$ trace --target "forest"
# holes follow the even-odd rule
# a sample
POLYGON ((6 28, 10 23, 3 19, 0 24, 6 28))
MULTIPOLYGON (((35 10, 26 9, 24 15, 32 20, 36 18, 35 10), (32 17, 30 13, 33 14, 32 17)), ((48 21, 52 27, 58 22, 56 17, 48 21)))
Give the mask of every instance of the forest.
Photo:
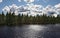
POLYGON ((6 16, 3 11, 1 15, 0 13, 0 25, 6 25, 11 26, 15 25, 13 26, 18 25, 23 25, 27 24, 25 25, 30 24, 59 24, 60 22, 60 16, 59 15, 56 17, 52 16, 54 17, 50 16, 42 15, 43 16, 36 15, 38 16, 28 16, 28 14, 26 15, 22 15, 24 14, 20 15, 22 14, 15 15, 15 13, 8 12, 10 13, 7 12, 6 16))

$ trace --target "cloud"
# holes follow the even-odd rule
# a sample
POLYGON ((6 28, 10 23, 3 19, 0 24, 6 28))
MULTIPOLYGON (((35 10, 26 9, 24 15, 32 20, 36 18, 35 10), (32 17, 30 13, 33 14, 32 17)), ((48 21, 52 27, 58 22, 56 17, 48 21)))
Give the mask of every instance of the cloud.
POLYGON ((41 5, 37 5, 31 4, 27 4, 26 9, 30 10, 29 11, 29 15, 36 16, 38 14, 39 16, 42 12, 43 6, 41 5))
POLYGON ((7 6, 5 6, 2 10, 2 11, 7 12, 11 12, 11 13, 15 12, 16 16, 18 14, 17 10, 18 8, 19 7, 14 4, 11 5, 7 6))
POLYGON ((56 8, 54 6, 48 5, 43 9, 42 13, 43 11, 43 14, 46 14, 48 16, 53 16, 58 17, 56 16, 60 13, 58 12, 57 12, 56 8))
POLYGON ((7 12, 11 11, 12 13, 15 12, 15 14, 20 14, 18 13, 22 14, 26 14, 25 15, 27 14, 32 15, 37 15, 37 14, 42 12, 39 10, 43 8, 42 5, 40 5, 28 4, 25 6, 18 6, 14 4, 11 5, 7 6, 6 5, 3 9, 3 11, 7 11, 7 12))
POLYGON ((9 12, 10 10, 11 9, 7 6, 5 6, 3 10, 2 8, 2 11, 9 12))
POLYGON ((56 8, 60 9, 60 3, 56 5, 55 4, 55 8, 56 8))
POLYGON ((3 0, 0 0, 0 4, 2 1, 3 0))
POLYGON ((57 11, 59 15, 60 13, 60 3, 58 4, 57 4, 54 6, 56 11, 57 11))
POLYGON ((7 12, 11 11, 12 14, 14 11, 15 15, 21 14, 26 15, 28 14, 30 17, 30 15, 33 16, 46 14, 48 16, 53 16, 58 17, 56 16, 60 14, 60 4, 58 4, 54 6, 48 5, 45 7, 41 5, 37 5, 30 3, 32 4, 28 4, 24 6, 25 5, 17 6, 16 4, 8 5, 10 6, 5 6, 3 9, 3 11, 7 11, 7 12))
POLYGON ((43 2, 47 3, 49 0, 43 0, 43 2))
POLYGON ((55 8, 53 6, 49 5, 47 6, 43 9, 44 14, 45 13, 56 11, 52 8, 55 8))
POLYGON ((28 10, 35 11, 39 11, 43 9, 43 6, 41 5, 37 5, 31 4, 27 4, 28 10))
POLYGON ((21 0, 18 0, 18 2, 21 2, 21 0))
POLYGON ((34 2, 34 0, 24 0, 25 2, 30 3, 34 2))

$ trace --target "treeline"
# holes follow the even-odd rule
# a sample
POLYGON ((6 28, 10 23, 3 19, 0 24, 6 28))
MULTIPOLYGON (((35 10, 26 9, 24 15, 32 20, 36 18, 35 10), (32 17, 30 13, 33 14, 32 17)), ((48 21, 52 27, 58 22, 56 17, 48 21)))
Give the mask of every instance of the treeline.
POLYGON ((44 15, 40 16, 39 15, 35 16, 28 16, 28 14, 26 15, 22 15, 24 14, 20 15, 21 14, 16 15, 14 14, 16 13, 13 13, 9 12, 8 14, 8 11, 6 15, 4 15, 3 11, 1 15, 0 13, 0 25, 11 25, 9 26, 14 25, 18 25, 31 24, 56 24, 60 23, 60 16, 59 15, 56 17, 48 16, 44 15))

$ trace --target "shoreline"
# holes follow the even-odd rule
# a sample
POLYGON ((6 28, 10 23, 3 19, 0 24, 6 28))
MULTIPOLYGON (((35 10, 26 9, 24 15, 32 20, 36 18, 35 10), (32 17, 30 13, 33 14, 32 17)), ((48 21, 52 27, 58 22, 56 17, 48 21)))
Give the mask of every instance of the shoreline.
MULTIPOLYGON (((57 25, 57 24, 20 24, 20 25, 13 25, 11 24, 11 25, 6 25, 4 24, 4 25, 0 24, 0 26, 12 26, 13 27, 13 26, 25 26, 25 25, 41 25, 41 26, 48 26, 48 25, 57 25)), ((58 24, 58 25, 60 25, 58 24)))

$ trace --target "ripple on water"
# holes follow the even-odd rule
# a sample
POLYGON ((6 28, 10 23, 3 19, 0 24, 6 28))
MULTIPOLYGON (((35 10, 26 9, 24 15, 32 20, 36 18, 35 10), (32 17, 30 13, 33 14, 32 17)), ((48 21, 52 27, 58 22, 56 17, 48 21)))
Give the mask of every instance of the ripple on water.
POLYGON ((10 38, 56 38, 54 37, 59 38, 60 38, 60 25, 58 24, 54 25, 50 25, 46 26, 42 25, 28 25, 20 27, 16 26, 18 27, 0 27, 0 38, 5 38, 3 37, 10 38))

